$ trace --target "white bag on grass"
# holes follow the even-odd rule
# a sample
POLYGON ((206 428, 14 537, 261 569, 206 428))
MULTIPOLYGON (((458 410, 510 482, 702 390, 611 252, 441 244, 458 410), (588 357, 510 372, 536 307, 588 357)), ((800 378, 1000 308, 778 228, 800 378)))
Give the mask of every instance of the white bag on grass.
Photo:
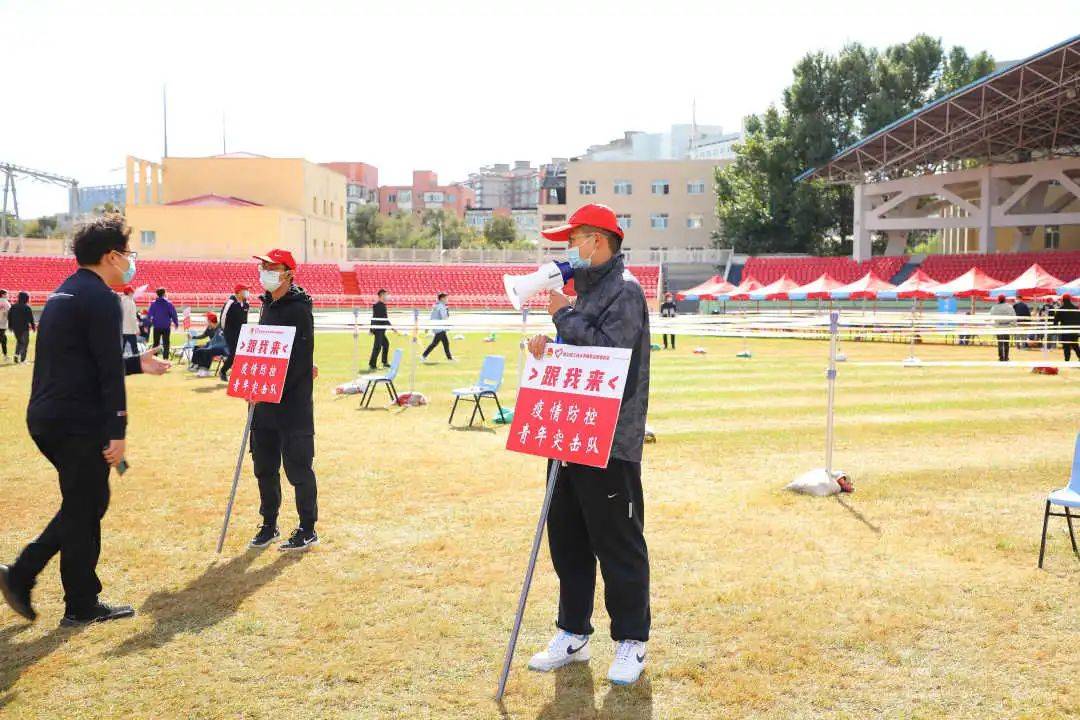
POLYGON ((841 493, 841 488, 835 477, 844 473, 834 473, 831 477, 823 467, 801 474, 784 488, 788 490, 820 497, 841 493))

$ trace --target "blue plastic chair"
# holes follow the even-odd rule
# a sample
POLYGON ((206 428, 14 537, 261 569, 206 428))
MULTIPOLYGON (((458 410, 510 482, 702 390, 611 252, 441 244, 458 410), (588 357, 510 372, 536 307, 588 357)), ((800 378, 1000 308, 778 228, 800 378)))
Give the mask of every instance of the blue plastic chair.
MULTIPOLYGON (((1038 566, 1042 569, 1045 551, 1048 520, 1050 516, 1066 518, 1070 537, 1074 553, 1080 558, 1077 542, 1073 525, 1073 516, 1069 508, 1080 508, 1080 434, 1078 434, 1075 447, 1071 478, 1068 486, 1050 493, 1046 500, 1038 566), (1063 513, 1051 512, 1051 505, 1060 506, 1064 509, 1063 513)), ((1080 520, 1080 512, 1075 516, 1080 520)))
POLYGON ((448 422, 451 425, 459 403, 463 399, 474 404, 474 409, 470 418, 469 427, 473 425, 477 413, 479 413, 481 421, 485 420, 480 402, 482 398, 488 397, 494 399, 499 413, 498 417, 502 416, 503 410, 497 396, 497 392, 503 379, 505 364, 505 360, 503 356, 489 355, 484 358, 477 382, 474 386, 452 390, 455 399, 448 422))
POLYGON ((369 374, 361 376, 360 380, 367 383, 360 401, 360 406, 365 408, 369 406, 376 387, 381 384, 385 385, 393 403, 398 403, 398 396, 394 382, 402 360, 403 351, 399 348, 394 351, 390 367, 383 374, 369 374))

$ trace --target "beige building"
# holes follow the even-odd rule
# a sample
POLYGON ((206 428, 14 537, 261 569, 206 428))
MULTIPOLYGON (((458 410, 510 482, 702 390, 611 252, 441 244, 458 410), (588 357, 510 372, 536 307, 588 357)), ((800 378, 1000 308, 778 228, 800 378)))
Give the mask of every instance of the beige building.
POLYGON ((201 158, 166 157, 160 164, 131 157, 127 159, 126 217, 132 229, 132 246, 145 258, 244 258, 277 246, 291 251, 299 262, 340 262, 346 259, 346 177, 334 170, 297 158, 270 158, 243 153, 201 158))
POLYGON ((538 209, 541 227, 546 229, 561 224, 577 208, 587 203, 603 203, 614 210, 625 233, 624 248, 633 250, 707 248, 713 245, 712 235, 718 228, 714 182, 714 170, 729 161, 704 160, 588 161, 572 159, 565 167, 565 194, 545 191, 538 209))

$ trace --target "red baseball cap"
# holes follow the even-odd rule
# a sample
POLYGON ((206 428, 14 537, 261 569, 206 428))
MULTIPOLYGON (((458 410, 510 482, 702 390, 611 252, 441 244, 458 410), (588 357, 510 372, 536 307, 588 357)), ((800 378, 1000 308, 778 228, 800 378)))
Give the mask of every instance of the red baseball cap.
POLYGON ((216 314, 212 312, 208 312, 206 315, 206 318, 209 322, 216 323, 218 322, 218 318, 216 314))
POLYGON ((250 290, 249 286, 241 284, 237 284, 234 289, 234 294, 237 294, 242 291, 246 290, 250 290))
POLYGON ((127 285, 122 288, 122 292, 125 294, 134 294, 134 289, 131 285, 127 285))
POLYGON ((561 242, 567 242, 573 229, 585 225, 601 228, 616 233, 621 240, 624 236, 623 231, 618 224, 614 211, 606 205, 594 203, 590 203, 579 208, 572 214, 566 224, 540 232, 544 237, 550 240, 561 242))
POLYGON ((289 251, 280 249, 272 249, 265 255, 253 255, 252 257, 263 262, 273 264, 282 264, 291 270, 295 270, 297 265, 292 255, 289 251))

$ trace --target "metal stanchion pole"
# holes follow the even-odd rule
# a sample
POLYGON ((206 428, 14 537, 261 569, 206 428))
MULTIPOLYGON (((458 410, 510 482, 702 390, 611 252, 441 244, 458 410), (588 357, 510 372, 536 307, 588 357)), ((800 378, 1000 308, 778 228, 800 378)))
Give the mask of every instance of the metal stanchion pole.
POLYGON ((360 373, 360 368, 359 364, 360 360, 359 347, 359 323, 358 319, 359 315, 359 308, 353 307, 353 313, 354 317, 353 332, 354 345, 353 352, 353 366, 355 369, 355 373, 358 377, 360 373))
POLYGON ((519 634, 542 538, 560 465, 559 461, 551 460, 546 491, 542 506, 522 587, 520 594, 516 613, 503 664, 495 697, 496 701, 501 701, 504 695, 510 669, 519 634))
POLYGON ((835 385, 837 373, 836 361, 838 338, 839 334, 838 323, 839 312, 834 311, 830 313, 830 338, 829 361, 827 373, 827 407, 826 430, 826 452, 825 465, 827 477, 832 478, 832 474, 835 385))

